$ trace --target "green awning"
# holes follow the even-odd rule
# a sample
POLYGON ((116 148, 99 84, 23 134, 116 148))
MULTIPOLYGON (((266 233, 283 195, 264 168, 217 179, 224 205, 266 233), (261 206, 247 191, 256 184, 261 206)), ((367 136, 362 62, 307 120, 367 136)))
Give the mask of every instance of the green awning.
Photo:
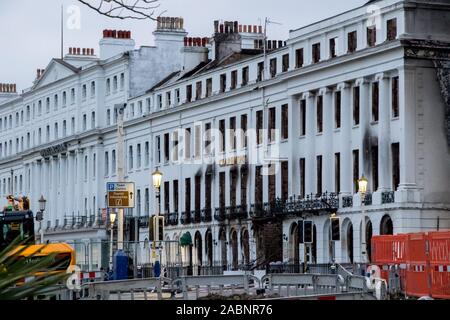
POLYGON ((180 245, 183 246, 188 246, 192 245, 192 238, 189 232, 185 233, 180 239, 180 245))

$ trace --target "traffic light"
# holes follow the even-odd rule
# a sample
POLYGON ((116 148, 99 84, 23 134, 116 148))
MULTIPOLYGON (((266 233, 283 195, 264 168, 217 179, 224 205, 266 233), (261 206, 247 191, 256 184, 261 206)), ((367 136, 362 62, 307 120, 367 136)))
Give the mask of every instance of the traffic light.
POLYGON ((164 216, 160 216, 156 217, 157 216, 153 216, 150 218, 149 229, 149 241, 163 241, 164 237, 164 216), (156 233, 157 229, 159 232, 158 231, 158 236, 157 238, 156 233))
POLYGON ((331 240, 334 241, 340 241, 340 218, 338 217, 332 217, 331 219, 330 217, 331 223, 331 240))
POLYGON ((303 230, 304 228, 304 243, 309 244, 313 243, 313 222, 311 221, 304 221, 303 230))

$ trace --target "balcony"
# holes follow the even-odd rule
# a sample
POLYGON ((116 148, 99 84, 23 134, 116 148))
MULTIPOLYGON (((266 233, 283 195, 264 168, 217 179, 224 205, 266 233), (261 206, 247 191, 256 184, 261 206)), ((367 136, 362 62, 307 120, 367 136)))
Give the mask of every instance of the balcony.
POLYGON ((165 216, 165 226, 177 226, 179 221, 178 216, 178 212, 173 212, 175 213, 166 213, 165 216))
POLYGON ((141 228, 148 228, 149 226, 150 217, 146 216, 143 216, 138 218, 138 226, 141 228))
POLYGON ((215 209, 214 219, 219 222, 224 222, 226 219, 226 207, 220 207, 215 209))
POLYGON ((364 205, 366 206, 368 206, 372 205, 373 202, 372 198, 373 200, 373 198, 371 193, 367 193, 364 198, 364 205))
POLYGON ((343 204, 343 208, 349 208, 353 207, 353 197, 351 196, 347 196, 342 198, 343 204))
POLYGON ((196 209, 196 210, 191 211, 190 216, 191 214, 192 219, 191 223, 197 224, 201 222, 201 211, 200 209, 196 209))
POLYGON ((387 204, 396 202, 395 201, 395 192, 393 191, 390 191, 386 192, 382 192, 382 204, 387 204))
POLYGON ((182 225, 186 225, 191 224, 192 220, 191 222, 191 212, 189 211, 185 211, 187 212, 183 212, 181 217, 180 220, 180 221, 182 225))
POLYGON ((211 208, 206 208, 208 209, 203 209, 201 212, 201 221, 204 222, 211 222, 212 220, 212 212, 211 208))

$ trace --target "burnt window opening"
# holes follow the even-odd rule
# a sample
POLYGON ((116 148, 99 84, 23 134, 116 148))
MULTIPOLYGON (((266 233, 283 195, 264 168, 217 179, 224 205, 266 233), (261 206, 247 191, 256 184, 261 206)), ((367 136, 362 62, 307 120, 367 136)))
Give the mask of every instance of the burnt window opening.
POLYGON ((212 137, 211 133, 211 123, 206 123, 205 126, 205 153, 209 155, 211 152, 212 137))
POLYGON ((190 159, 191 157, 191 128, 187 128, 185 131, 185 138, 184 136, 185 144, 185 157, 186 159, 190 159))
POLYGON ((321 48, 320 43, 317 43, 312 45, 312 62, 314 63, 318 63, 320 61, 321 57, 321 51, 320 53, 321 48))
POLYGON ((212 186, 212 175, 210 174, 206 174, 205 179, 205 209, 211 209, 212 201, 211 202, 212 196, 211 198, 212 186))
POLYGON ((196 125, 194 129, 195 130, 194 135, 195 133, 195 158, 198 159, 201 157, 201 144, 202 146, 201 140, 202 136, 201 135, 201 127, 200 125, 196 125))
POLYGON ((282 56, 282 72, 287 72, 289 69, 289 54, 286 54, 282 56))
POLYGON ((340 162, 340 153, 335 153, 335 191, 338 195, 339 194, 341 189, 340 176, 340 170, 341 166, 340 162))
POLYGON ((199 175, 195 177, 195 211, 200 212, 201 208, 201 181, 202 177, 199 175))
POLYGON ((374 47, 376 44, 376 26, 371 26, 367 28, 367 45, 370 47, 374 47))
POLYGON ((321 155, 317 156, 317 193, 319 195, 321 195, 323 193, 322 186, 322 155, 321 155))
POLYGON ((246 86, 248 84, 249 80, 249 67, 244 67, 242 70, 242 86, 246 86))
POLYGON ((263 111, 261 110, 256 112, 256 123, 257 145, 262 144, 263 140, 263 118, 263 111))
POLYGON ((219 149, 221 152, 225 152, 226 141, 225 128, 225 121, 224 119, 219 121, 219 125, 220 139, 220 144, 219 149))
POLYGON ((379 84, 380 83, 376 82, 372 84, 372 119, 375 123, 376 122, 379 120, 379 84))
POLYGON ((242 170, 241 173, 241 205, 245 206, 246 204, 247 206, 247 193, 248 175, 248 170, 242 170))
POLYGON ((179 142, 178 131, 175 131, 173 134, 173 161, 178 161, 178 156, 179 150, 178 145, 179 147, 179 142))
POLYGON ((371 153, 372 173, 372 180, 373 186, 372 184, 373 190, 373 191, 377 191, 378 189, 379 184, 378 171, 378 146, 372 146, 371 149, 371 153))
POLYGON ((202 82, 200 81, 196 83, 196 100, 198 100, 202 98, 202 82))
POLYGON ((317 125, 317 131, 318 133, 322 133, 323 131, 323 96, 318 96, 317 103, 317 125))
POLYGON ((295 63, 296 68, 299 68, 303 67, 304 61, 304 52, 303 48, 296 50, 296 65, 295 63))
POLYGON ((257 166, 255 170, 255 203, 261 205, 263 202, 263 181, 262 170, 262 166, 257 166))
POLYGON ((289 138, 289 119, 288 121, 289 115, 289 108, 288 104, 284 104, 286 105, 282 105, 281 109, 282 113, 282 129, 281 127, 282 133, 282 139, 286 139, 285 140, 289 138))
POLYGON ((270 60, 270 74, 273 79, 276 76, 277 72, 277 60, 278 59, 274 58, 270 60))
POLYGON ((160 136, 156 136, 156 160, 158 164, 161 163, 161 140, 160 136))
POLYGON ((192 100, 192 85, 187 85, 186 88, 186 100, 187 102, 191 102, 192 100))
POLYGON ((165 163, 168 163, 170 159, 170 137, 169 133, 166 133, 164 136, 164 157, 165 163))
POLYGON ((178 180, 174 180, 173 183, 173 194, 174 208, 174 212, 178 213, 179 211, 179 189, 178 180))
POLYGON ((275 137, 276 115, 276 108, 274 107, 269 109, 268 122, 268 141, 271 142, 275 141, 275 137))
POLYGON ((302 199, 305 198, 306 192, 306 186, 305 184, 306 182, 305 177, 306 179, 305 170, 305 158, 301 158, 300 161, 300 196, 302 199))
POLYGON ((225 197, 226 193, 225 186, 225 172, 220 172, 219 177, 219 204, 220 208, 225 208, 226 204, 225 203, 225 197))
POLYGON ((392 41, 396 39, 397 37, 397 20, 398 19, 394 18, 387 21, 387 39, 388 41, 392 41))
POLYGON ((231 84, 230 89, 235 89, 237 86, 237 70, 235 70, 231 72, 231 84))
POLYGON ((245 114, 243 115, 241 115, 241 124, 242 142, 241 140, 242 146, 243 148, 247 148, 248 144, 247 133, 248 126, 247 115, 245 114))
POLYGON ((336 92, 335 93, 335 128, 337 129, 341 128, 341 93, 342 92, 338 91, 336 92))
POLYGON ((210 79, 206 79, 206 92, 205 96, 208 97, 212 96, 212 78, 208 78, 210 79))
POLYGON ((358 87, 354 87, 353 90, 353 125, 359 125, 360 121, 360 88, 358 87))
POLYGON ((391 145, 392 161, 392 176, 393 190, 395 191, 397 190, 400 183, 400 147, 399 143, 394 143, 391 145))
POLYGON ((348 53, 352 53, 356 51, 357 47, 357 32, 355 31, 348 33, 348 53))
POLYGON ((301 136, 305 136, 306 134, 306 100, 301 100, 300 103, 300 134, 301 136))
POLYGON ((226 74, 221 74, 220 77, 220 92, 223 93, 226 91, 226 82, 227 78, 226 74))
POLYGON ((263 80, 264 76, 264 62, 260 62, 259 64, 258 62, 257 69, 257 81, 259 82, 263 80))
POLYGON ((352 154, 353 156, 353 193, 357 193, 359 188, 358 187, 358 181, 360 177, 359 174, 359 150, 355 149, 357 150, 353 150, 352 154))
POLYGON ((288 161, 283 161, 281 164, 281 176, 282 182, 281 186, 282 188, 281 193, 281 197, 283 201, 286 201, 288 199, 289 193, 288 187, 289 185, 289 170, 288 161))
POLYGON ((190 178, 186 178, 185 181, 185 212, 188 214, 190 214, 191 208, 191 180, 190 178))
POLYGON ((336 47, 336 38, 333 38, 329 40, 330 57, 331 58, 335 58, 337 56, 336 47))
POLYGON ((271 163, 268 167, 268 173, 269 171, 268 178, 268 199, 270 203, 271 203, 275 202, 276 198, 276 167, 275 169, 276 164, 275 163, 271 163))
POLYGON ((399 77, 393 77, 392 80, 392 117, 395 118, 399 117, 399 77))
POLYGON ((170 182, 166 181, 168 182, 164 182, 164 211, 165 213, 169 213, 170 211, 170 182))
POLYGON ((238 175, 236 170, 231 170, 230 173, 230 188, 229 192, 230 196, 230 205, 231 207, 235 207, 237 205, 236 200, 237 185, 238 175))
POLYGON ((230 138, 230 146, 231 150, 235 150, 236 148, 236 117, 231 117, 230 120, 230 128, 229 132, 230 138))

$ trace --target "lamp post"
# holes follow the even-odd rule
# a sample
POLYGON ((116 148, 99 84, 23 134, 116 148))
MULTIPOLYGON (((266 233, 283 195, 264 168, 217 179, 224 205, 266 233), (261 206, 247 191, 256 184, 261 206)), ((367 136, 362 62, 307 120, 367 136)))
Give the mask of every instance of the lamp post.
MULTIPOLYGON (((154 240, 153 245, 153 249, 156 250, 156 241, 159 241, 159 225, 160 205, 160 190, 162 179, 163 174, 156 167, 156 169, 152 174, 153 185, 155 189, 156 195, 157 204, 156 215, 155 214, 156 220, 156 224, 154 232, 155 232, 154 240)), ((160 261, 159 260, 160 257, 157 257, 156 261, 160 261)))
POLYGON ((366 235, 366 231, 365 210, 365 196, 367 192, 368 180, 363 176, 358 180, 358 184, 361 202, 361 213, 362 217, 361 228, 361 248, 362 264, 366 263, 367 252, 366 235))
POLYGON ((110 233, 111 231, 110 251, 110 270, 112 269, 113 265, 113 243, 114 225, 115 221, 117 216, 115 212, 111 212, 110 215, 111 228, 110 233))
POLYGON ((44 242, 44 231, 42 227, 43 216, 44 210, 45 212, 46 204, 47 200, 41 195, 40 199, 38 200, 39 208, 39 212, 36 217, 36 220, 39 221, 40 235, 41 244, 45 243, 44 242))

